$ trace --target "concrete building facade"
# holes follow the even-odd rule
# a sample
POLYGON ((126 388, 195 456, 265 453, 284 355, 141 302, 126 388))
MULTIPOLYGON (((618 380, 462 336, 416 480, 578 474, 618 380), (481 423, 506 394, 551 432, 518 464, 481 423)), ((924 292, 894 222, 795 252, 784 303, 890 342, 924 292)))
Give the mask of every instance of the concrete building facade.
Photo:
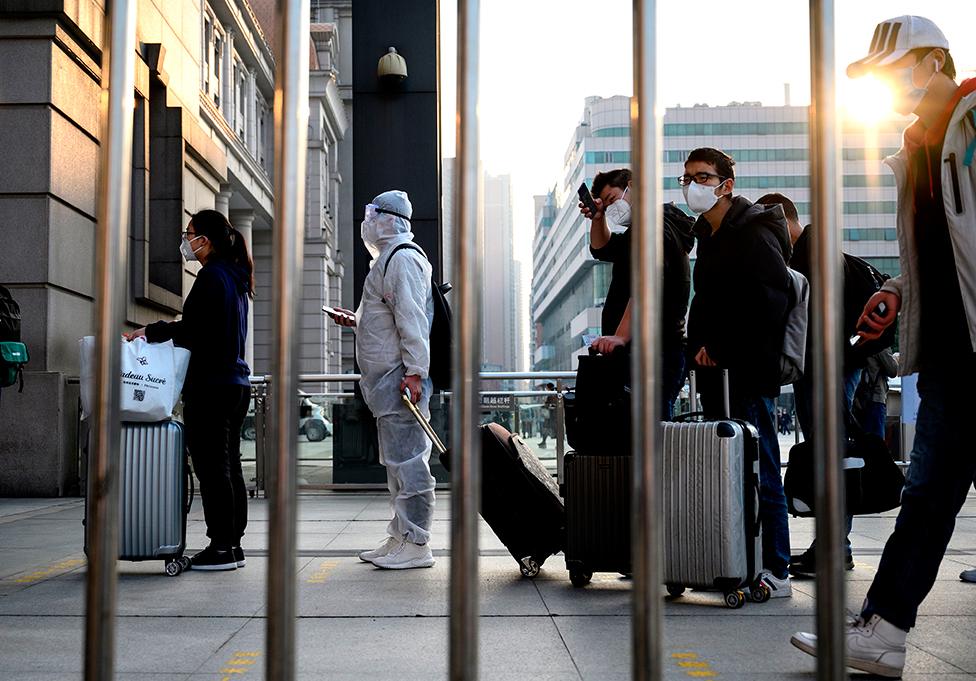
MULTIPOLYGON (((630 98, 619 96, 608 98, 591 97, 586 99, 583 115, 564 156, 563 176, 548 194, 536 197, 531 314, 534 332, 533 368, 537 370, 575 370, 575 357, 584 351, 582 335, 600 333, 600 314, 609 283, 610 265, 595 261, 589 253, 588 225, 577 210, 576 188, 583 182, 590 186, 596 173, 630 165, 630 98)), ((733 103, 727 106, 666 109, 664 120, 664 197, 690 214, 677 181, 689 151, 706 145, 724 150, 736 160, 736 193, 753 200, 768 192, 781 192, 796 202, 801 221, 810 220, 808 108, 796 106, 763 107, 758 103, 733 103)), ((897 240, 895 233, 896 195, 893 176, 881 161, 899 148, 906 119, 892 118, 870 128, 845 120, 843 139, 843 225, 843 249, 865 258, 892 276, 899 272, 897 240)))
MULTIPOLYGON (((98 0, 64 1, 4 3, 0 15, 0 135, 6 158, 0 166, 0 212, 5 246, 0 255, 0 280, 10 287, 23 312, 23 336, 31 354, 24 394, 5 393, 0 416, 0 494, 57 495, 78 492, 77 387, 67 380, 79 374, 77 339, 94 331, 94 252, 99 151, 99 109, 104 3, 98 0)), ((228 215, 248 239, 254 230, 269 229, 272 209, 270 104, 273 93, 273 58, 258 20, 244 0, 189 0, 182 2, 141 0, 138 9, 131 216, 125 323, 131 328, 178 315, 199 265, 184 263, 179 251, 180 235, 193 211, 213 207, 228 215)))

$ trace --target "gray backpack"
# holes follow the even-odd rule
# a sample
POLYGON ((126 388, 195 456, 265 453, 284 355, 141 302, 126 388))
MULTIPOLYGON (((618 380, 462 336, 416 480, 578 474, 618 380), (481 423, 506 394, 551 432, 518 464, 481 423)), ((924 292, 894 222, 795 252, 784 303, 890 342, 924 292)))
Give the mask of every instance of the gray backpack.
POLYGON ((790 279, 790 304, 787 314, 782 350, 780 358, 780 385, 792 384, 804 374, 808 322, 809 283, 803 275, 795 270, 787 268, 790 279))

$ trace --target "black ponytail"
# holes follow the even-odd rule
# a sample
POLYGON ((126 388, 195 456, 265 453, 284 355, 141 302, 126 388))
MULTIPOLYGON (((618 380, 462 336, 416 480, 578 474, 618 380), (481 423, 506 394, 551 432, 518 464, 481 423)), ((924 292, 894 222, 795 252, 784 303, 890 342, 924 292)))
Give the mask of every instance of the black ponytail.
POLYGON ((191 221, 197 234, 205 236, 210 240, 216 257, 226 259, 245 270, 247 276, 248 294, 253 299, 255 289, 254 276, 254 266, 244 237, 237 229, 233 227, 223 214, 215 210, 208 209, 197 212, 192 216, 191 221))

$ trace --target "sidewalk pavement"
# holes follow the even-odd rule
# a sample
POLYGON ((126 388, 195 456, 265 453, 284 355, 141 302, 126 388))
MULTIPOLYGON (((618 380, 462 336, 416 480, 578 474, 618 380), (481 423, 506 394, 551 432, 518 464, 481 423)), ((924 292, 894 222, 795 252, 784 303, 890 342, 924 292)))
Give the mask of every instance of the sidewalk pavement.
MULTIPOLYGON (((449 555, 449 494, 439 494, 432 540, 438 561, 434 569, 387 572, 358 561, 356 553, 381 541, 389 509, 384 495, 333 493, 301 496, 299 522, 297 670, 299 679, 388 679, 398 681, 445 678, 447 667, 449 555)), ((251 520, 245 542, 248 567, 228 573, 187 572, 177 578, 163 575, 161 562, 119 563, 116 669, 120 680, 161 680, 256 681, 263 679, 268 529, 268 503, 254 499, 249 506, 251 520)), ((585 590, 571 587, 561 556, 551 557, 536 580, 522 579, 514 561, 482 522, 480 573, 480 678, 495 681, 629 680, 630 582, 617 574, 598 574, 585 590)), ((83 501, 75 499, 0 499, 0 678, 4 681, 59 681, 81 679, 84 621, 83 501)), ((668 680, 703 678, 744 681, 815 679, 815 661, 788 644, 792 631, 814 629, 814 582, 794 581, 794 597, 729 611, 717 594, 694 592, 665 603, 664 668, 668 680)), ((976 678, 976 585, 959 582, 958 572, 976 564, 976 496, 970 495, 933 592, 922 607, 918 628, 910 635, 905 679, 950 681, 976 678)), ((855 519, 853 539, 857 568, 847 575, 847 606, 855 611, 866 593, 895 514, 855 519)), ((207 544, 198 500, 189 521, 190 552, 207 544)), ((793 546, 799 551, 809 543, 814 526, 809 519, 791 522, 793 546)))

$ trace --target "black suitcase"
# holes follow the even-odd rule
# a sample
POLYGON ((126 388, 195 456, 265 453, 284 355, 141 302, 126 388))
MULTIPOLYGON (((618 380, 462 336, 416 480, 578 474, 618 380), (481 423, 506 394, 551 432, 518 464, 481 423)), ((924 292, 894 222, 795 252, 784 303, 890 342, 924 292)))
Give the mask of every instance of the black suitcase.
POLYGON ((628 576, 631 572, 631 487, 633 458, 626 456, 569 452, 564 459, 564 473, 566 497, 566 537, 565 560, 572 584, 577 587, 583 587, 589 582, 594 572, 618 572, 628 576))
POLYGON ((534 578, 547 558, 564 549, 566 535, 566 512, 559 495, 558 485, 545 467, 519 436, 513 435, 500 425, 492 423, 482 426, 482 462, 481 515, 519 564, 523 576, 534 578))
MULTIPOLYGON (((495 422, 480 426, 482 437, 481 515, 518 563, 523 576, 535 577, 546 559, 562 550, 565 544, 565 509, 559 495, 558 486, 548 471, 522 439, 495 422)), ((436 449, 445 468, 450 469, 450 455, 431 425, 405 395, 404 403, 424 429, 436 449)))

